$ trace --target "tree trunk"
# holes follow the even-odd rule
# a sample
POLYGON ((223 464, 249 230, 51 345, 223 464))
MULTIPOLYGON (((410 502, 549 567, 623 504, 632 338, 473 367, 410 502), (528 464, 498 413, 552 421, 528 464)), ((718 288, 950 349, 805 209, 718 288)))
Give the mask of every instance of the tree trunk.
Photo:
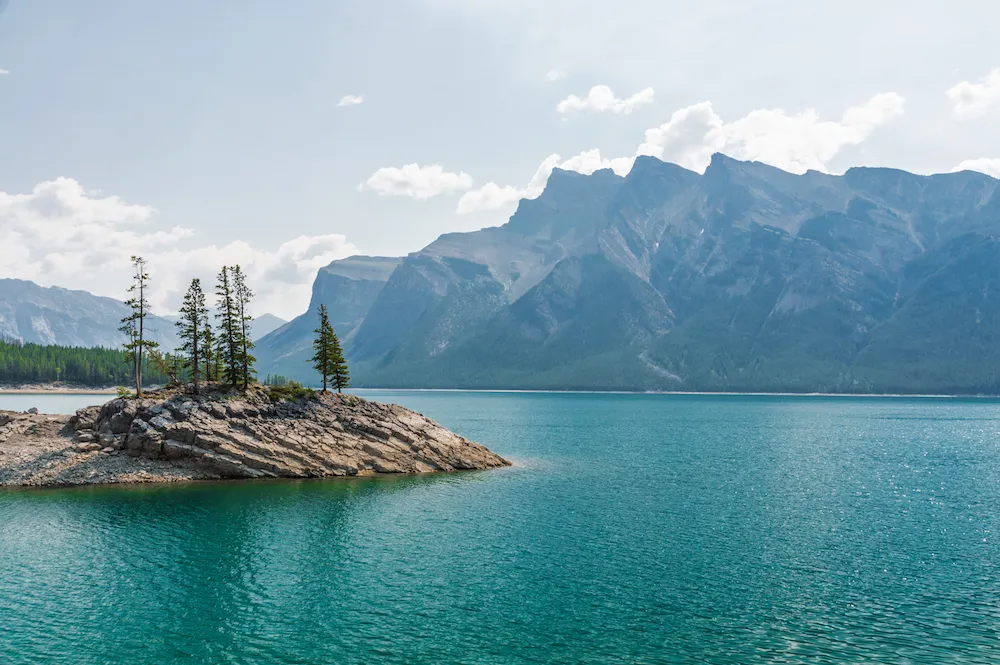
POLYGON ((144 341, 144 283, 142 269, 140 265, 139 300, 139 312, 138 345, 136 351, 136 392, 137 398, 142 398, 142 356, 144 341))
POLYGON ((198 380, 199 378, 199 365, 198 342, 200 334, 197 324, 197 314, 196 314, 193 328, 192 351, 192 369, 193 391, 195 395, 199 394, 198 380))

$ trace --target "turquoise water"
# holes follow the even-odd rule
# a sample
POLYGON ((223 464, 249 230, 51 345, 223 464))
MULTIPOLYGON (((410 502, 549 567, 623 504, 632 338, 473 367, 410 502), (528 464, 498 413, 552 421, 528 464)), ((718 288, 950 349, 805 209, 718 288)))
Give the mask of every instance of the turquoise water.
POLYGON ((1000 403, 960 400, 375 392, 371 396, 408 405, 512 458, 517 466, 501 471, 414 478, 0 492, 0 663, 299 663, 995 663, 1000 661, 1000 403))

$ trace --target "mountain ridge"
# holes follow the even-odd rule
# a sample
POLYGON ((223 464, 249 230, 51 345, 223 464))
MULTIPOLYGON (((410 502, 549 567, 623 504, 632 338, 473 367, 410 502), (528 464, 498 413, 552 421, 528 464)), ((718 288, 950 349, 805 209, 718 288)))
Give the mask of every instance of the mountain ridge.
MULTIPOLYGON (((538 198, 522 200, 505 226, 445 236, 400 260, 372 300, 349 302, 359 314, 345 336, 357 384, 390 387, 545 388, 834 392, 933 392, 937 384, 952 390, 1000 389, 1000 353, 988 333, 999 285, 988 260, 1000 231, 1000 181, 976 172, 918 175, 894 169, 854 167, 842 175, 788 173, 767 165, 716 155, 703 175, 650 157, 640 157, 625 178, 606 170, 589 175, 558 171, 538 198), (973 367, 962 341, 976 340, 980 362, 973 367), (922 374, 910 370, 915 353, 924 358, 922 374), (949 334, 946 322, 961 322, 964 328, 949 334), (963 288, 944 289, 943 279, 963 288)), ((290 374, 308 379, 308 368, 287 367, 290 374)))
MULTIPOLYGON (((7 340, 52 345, 113 348, 121 346, 124 337, 118 330, 121 320, 128 312, 127 306, 121 301, 83 291, 54 286, 43 287, 31 281, 11 278, 0 278, 0 335, 7 340)), ((151 338, 167 349, 175 348, 178 342, 174 325, 169 319, 153 316, 148 321, 151 338)))

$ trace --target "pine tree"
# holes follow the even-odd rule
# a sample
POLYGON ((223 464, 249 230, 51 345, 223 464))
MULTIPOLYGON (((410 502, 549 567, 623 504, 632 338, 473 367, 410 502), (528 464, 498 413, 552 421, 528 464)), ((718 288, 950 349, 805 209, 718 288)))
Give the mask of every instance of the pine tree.
POLYGON ((238 264, 231 268, 234 299, 236 310, 236 316, 239 326, 238 334, 240 367, 243 390, 247 391, 254 372, 255 357, 249 352, 255 347, 251 337, 250 325, 253 319, 248 313, 248 305, 254 294, 246 284, 245 275, 238 264))
POLYGON ((219 321, 219 341, 220 353, 218 359, 221 370, 221 379, 231 386, 241 385, 241 371, 242 365, 240 355, 241 344, 239 338, 239 332, 241 325, 238 319, 236 302, 229 267, 224 265, 219 274, 216 289, 218 311, 216 317, 219 321))
POLYGON ((150 278, 146 270, 146 260, 138 256, 131 256, 134 272, 131 285, 127 291, 133 295, 125 303, 132 312, 122 319, 119 330, 126 335, 127 340, 123 347, 126 352, 127 361, 131 364, 137 397, 142 397, 142 373, 145 353, 158 348, 159 344, 146 338, 145 320, 150 314, 147 294, 150 278))
POLYGON ((348 365, 344 356, 342 348, 336 333, 331 328, 332 336, 332 350, 333 362, 332 371, 333 384, 339 393, 350 386, 350 375, 348 365))
POLYGON ((225 360, 227 347, 226 341, 223 335, 220 334, 215 337, 215 351, 216 379, 219 383, 224 382, 226 370, 225 360))
POLYGON ((181 349, 186 355, 184 366, 191 370, 194 395, 199 393, 199 382, 205 362, 204 345, 204 334, 203 327, 206 321, 208 312, 204 294, 199 279, 195 278, 191 282, 180 309, 180 318, 177 322, 178 334, 183 343, 181 349))
POLYGON ((219 380, 219 367, 217 343, 217 339, 209 318, 208 311, 206 307, 200 327, 200 331, 202 336, 200 346, 204 360, 205 376, 207 382, 215 382, 219 380))
POLYGON ((335 333, 330 323, 326 306, 321 304, 318 311, 319 319, 319 327, 315 330, 316 336, 313 345, 315 352, 311 360, 314 368, 322 377, 324 394, 328 392, 328 382, 334 373, 334 362, 335 352, 334 345, 335 333))

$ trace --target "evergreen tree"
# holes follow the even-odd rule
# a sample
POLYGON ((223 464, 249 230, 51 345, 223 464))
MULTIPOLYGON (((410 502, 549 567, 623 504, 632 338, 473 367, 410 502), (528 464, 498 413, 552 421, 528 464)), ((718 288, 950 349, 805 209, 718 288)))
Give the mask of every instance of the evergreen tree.
POLYGON ((326 306, 321 304, 318 311, 319 319, 319 326, 315 331, 316 337, 313 343, 314 355, 311 359, 314 369, 321 375, 323 384, 323 394, 327 393, 329 379, 334 375, 334 364, 335 350, 334 345, 335 333, 330 323, 326 306))
POLYGON ((238 310, 229 267, 224 265, 218 276, 216 291, 218 311, 216 317, 219 321, 219 345, 220 351, 218 359, 221 371, 221 379, 230 386, 237 386, 241 384, 241 374, 242 364, 240 355, 241 343, 238 335, 242 325, 238 318, 238 310))
MULTIPOLYGON (((71 347, 54 345, 43 345, 0 339, 0 383, 19 384, 61 381, 69 384, 102 387, 132 383, 134 379, 134 367, 126 352, 118 349, 71 347)), ((164 384, 170 379, 150 364, 148 351, 145 355, 142 375, 144 384, 164 384)))
POLYGON ((194 394, 199 394, 199 383, 206 360, 204 350, 204 341, 205 334, 203 328, 207 319, 208 312, 205 297, 199 279, 195 278, 191 282, 180 309, 180 318, 177 322, 178 334, 183 343, 181 350, 186 356, 184 364, 191 372, 194 394))
POLYGON ((220 334, 215 337, 216 342, 214 355, 216 368, 215 372, 216 380, 221 383, 225 381, 226 366, 225 361, 227 345, 223 335, 220 334))
POLYGON ((145 325, 146 319, 150 314, 147 294, 150 278, 146 270, 146 261, 141 257, 132 255, 131 260, 134 272, 131 285, 127 291, 133 295, 124 303, 131 309, 131 313, 122 319, 119 330, 125 334, 127 341, 123 345, 127 361, 131 364, 136 396, 142 398, 142 372, 144 364, 144 356, 148 351, 158 348, 158 343, 147 338, 145 325))
POLYGON ((254 294, 246 284, 245 275, 238 264, 231 268, 232 281, 236 312, 236 317, 239 324, 238 332, 240 367, 243 390, 247 391, 254 372, 255 357, 249 352, 255 347, 251 337, 251 328, 252 318, 248 313, 248 305, 254 294))
POLYGON ((350 386, 350 375, 348 365, 344 356, 342 348, 337 335, 331 328, 332 336, 332 349, 333 359, 332 374, 333 384, 339 393, 350 386))
POLYGON ((206 307, 200 328, 200 331, 202 336, 200 345, 202 354, 204 358, 205 377, 207 382, 215 382, 219 380, 219 367, 217 341, 213 327, 211 324, 207 308, 206 307))

